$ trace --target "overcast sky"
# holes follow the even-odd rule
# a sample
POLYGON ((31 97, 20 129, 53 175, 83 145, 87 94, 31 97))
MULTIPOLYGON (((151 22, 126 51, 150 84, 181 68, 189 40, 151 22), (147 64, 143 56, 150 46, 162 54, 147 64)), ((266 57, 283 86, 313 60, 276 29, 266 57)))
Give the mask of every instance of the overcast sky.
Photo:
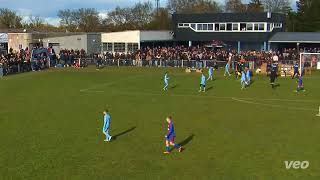
MULTIPOLYGON (((28 16, 33 15, 39 15, 46 19, 45 20, 51 24, 57 25, 59 23, 59 19, 57 18, 57 14, 58 10, 63 9, 91 8, 96 8, 102 15, 118 6, 122 7, 131 6, 138 2, 144 2, 149 0, 0 0, 0 7, 9 8, 14 10, 18 12, 22 16, 24 16, 26 20, 28 16)), ((165 6, 167 0, 161 0, 161 6, 165 6)), ((223 4, 225 0, 216 0, 222 4, 223 4)), ((296 0, 291 0, 293 7, 296 0)), ((250 0, 244 0, 245 2, 250 0)), ((154 0, 149 1, 154 2, 154 0)))

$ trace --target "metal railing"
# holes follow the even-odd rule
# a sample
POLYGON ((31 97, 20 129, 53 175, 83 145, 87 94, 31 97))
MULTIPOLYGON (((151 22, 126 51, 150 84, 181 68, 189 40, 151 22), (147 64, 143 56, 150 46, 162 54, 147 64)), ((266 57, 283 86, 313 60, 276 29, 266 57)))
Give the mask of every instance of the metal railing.
POLYGON ((157 59, 146 61, 148 60, 140 60, 140 61, 128 59, 99 59, 101 60, 89 58, 84 58, 86 59, 81 59, 81 63, 83 63, 89 65, 97 65, 97 64, 105 66, 127 66, 148 67, 179 67, 183 68, 187 67, 194 68, 206 68, 210 66, 214 66, 223 67, 226 65, 226 61, 206 60, 199 60, 201 61, 195 60, 171 60, 157 59))

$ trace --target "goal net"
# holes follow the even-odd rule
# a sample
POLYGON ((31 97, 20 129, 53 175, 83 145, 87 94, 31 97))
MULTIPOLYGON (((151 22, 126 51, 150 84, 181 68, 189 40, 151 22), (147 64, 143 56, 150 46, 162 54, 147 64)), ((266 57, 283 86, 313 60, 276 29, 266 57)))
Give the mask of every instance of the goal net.
POLYGON ((300 53, 299 70, 301 75, 302 73, 311 75, 312 70, 316 70, 316 69, 320 70, 320 53, 300 53))

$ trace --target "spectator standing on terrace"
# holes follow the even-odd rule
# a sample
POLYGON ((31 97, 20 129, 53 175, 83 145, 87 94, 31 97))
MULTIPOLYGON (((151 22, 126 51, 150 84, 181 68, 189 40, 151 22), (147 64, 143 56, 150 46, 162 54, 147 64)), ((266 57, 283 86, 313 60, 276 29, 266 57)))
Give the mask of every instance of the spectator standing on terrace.
POLYGON ((228 75, 231 76, 230 72, 229 72, 231 60, 232 60, 232 53, 229 53, 228 61, 225 67, 225 71, 224 76, 228 75))
POLYGON ((151 49, 149 49, 146 56, 146 60, 148 63, 149 67, 153 66, 152 65, 152 60, 153 56, 152 58, 153 55, 151 49))
MULTIPOLYGON (((142 65, 142 63, 140 51, 139 50, 135 57, 135 60, 138 66, 141 67, 142 65)), ((134 64, 135 64, 135 63, 134 62, 134 64)))

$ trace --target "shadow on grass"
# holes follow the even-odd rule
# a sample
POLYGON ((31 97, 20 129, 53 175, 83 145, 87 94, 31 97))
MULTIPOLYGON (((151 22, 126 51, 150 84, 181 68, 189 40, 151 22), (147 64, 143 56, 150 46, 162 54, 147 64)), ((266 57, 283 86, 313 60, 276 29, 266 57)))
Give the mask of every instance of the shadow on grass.
POLYGON ((195 135, 193 134, 191 135, 184 140, 179 143, 178 144, 182 146, 184 146, 191 142, 195 135))
POLYGON ((281 84, 276 83, 272 86, 272 89, 276 89, 281 86, 279 85, 281 84))
POLYGON ((113 136, 113 140, 115 140, 119 137, 131 132, 132 131, 136 129, 135 125, 134 127, 131 127, 131 128, 117 134, 113 136))
POLYGON ((170 89, 174 89, 178 87, 180 85, 176 84, 171 87, 170 88, 170 89))
POLYGON ((206 91, 209 91, 213 89, 213 86, 211 86, 207 88, 206 91))

